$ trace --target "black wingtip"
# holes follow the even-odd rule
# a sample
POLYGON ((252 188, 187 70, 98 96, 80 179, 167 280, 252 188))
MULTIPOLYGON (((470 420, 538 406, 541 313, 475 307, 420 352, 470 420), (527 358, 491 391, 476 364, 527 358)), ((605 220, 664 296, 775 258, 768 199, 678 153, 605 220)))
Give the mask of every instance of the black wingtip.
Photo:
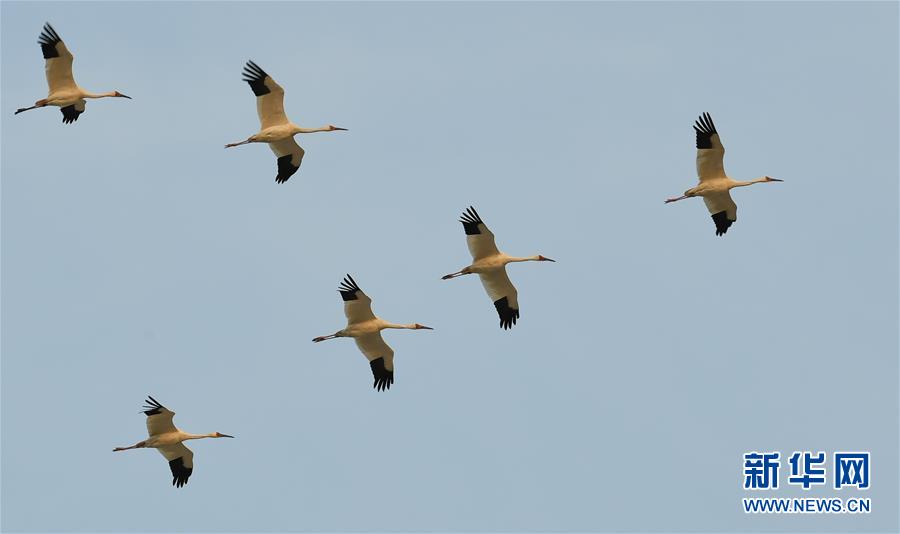
POLYGON ((242 74, 243 76, 242 80, 249 84, 254 95, 258 97, 270 93, 270 89, 265 85, 264 81, 268 74, 254 62, 252 60, 248 60, 244 66, 242 74))
POLYGON ((730 227, 735 221, 728 219, 726 210, 716 213, 711 216, 715 224, 716 228, 716 235, 721 236, 725 235, 727 231, 730 227))
POLYGON ((696 145, 697 149, 708 149, 712 148, 712 144, 711 137, 718 133, 712 120, 711 115, 707 112, 703 112, 695 122, 693 128, 696 134, 696 145))
POLYGON ((277 174, 275 179, 276 183, 280 184, 284 183, 299 170, 299 164, 295 167, 292 163, 293 154, 287 154, 278 158, 277 159, 277 174))
POLYGON ((463 213, 459 220, 463 224, 466 235, 476 235, 481 233, 478 227, 479 224, 483 224, 483 221, 478 214, 474 207, 469 206, 463 213))
POLYGON ((386 369, 384 358, 383 357, 370 361, 370 365, 373 375, 373 388, 377 391, 384 391, 389 390, 394 381, 394 372, 386 369))
POLYGON ((512 326, 516 324, 517 320, 520 316, 519 310, 509 306, 509 302, 507 297, 504 297, 494 302, 500 321, 500 327, 505 330, 512 328, 512 326))
POLYGON ((147 401, 146 399, 143 413, 148 416, 159 414, 164 407, 164 406, 151 396, 148 395, 147 401))
POLYGON ((358 285, 349 273, 348 273, 342 281, 338 289, 344 301, 356 300, 358 298, 356 294, 360 289, 358 285))

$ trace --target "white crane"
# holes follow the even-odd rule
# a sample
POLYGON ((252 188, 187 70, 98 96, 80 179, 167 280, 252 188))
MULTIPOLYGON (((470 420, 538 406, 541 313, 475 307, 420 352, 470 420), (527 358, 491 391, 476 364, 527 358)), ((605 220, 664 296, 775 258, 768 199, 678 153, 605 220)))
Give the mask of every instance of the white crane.
POLYGON ((93 93, 85 90, 75 83, 72 71, 73 56, 59 36, 49 23, 45 23, 38 40, 45 60, 45 72, 49 88, 48 97, 37 101, 33 106, 18 109, 15 114, 30 110, 47 106, 56 106, 60 108, 63 116, 63 123, 73 123, 85 111, 86 99, 96 99, 110 97, 132 98, 116 91, 104 93, 93 93))
POLYGON ((747 186, 757 183, 782 182, 781 180, 765 176, 748 181, 735 181, 725 174, 723 163, 725 150, 709 113, 703 113, 695 123, 697 155, 696 160, 697 172, 700 182, 697 186, 688 190, 680 197, 666 199, 665 204, 697 196, 702 196, 715 224, 717 236, 724 235, 737 218, 737 207, 729 193, 732 188, 747 186))
POLYGON ((326 340, 341 337, 353 337, 359 349, 369 361, 374 379, 373 387, 377 390, 382 391, 390 388, 394 381, 393 351, 383 339, 380 332, 385 329, 407 329, 416 330, 420 329, 433 330, 432 328, 416 323, 407 325, 390 323, 375 316, 371 307, 371 300, 359 287, 348 273, 338 289, 344 302, 344 311, 348 322, 347 327, 331 335, 316 337, 312 341, 317 343, 326 340))
POLYGON ((167 409, 152 397, 148 396, 146 410, 142 411, 147 417, 146 422, 149 438, 129 447, 115 447, 113 452, 139 448, 156 448, 168 461, 173 477, 172 485, 180 488, 185 485, 192 473, 193 467, 193 452, 182 443, 187 440, 207 438, 234 438, 232 436, 215 432, 207 434, 190 434, 182 431, 174 426, 173 419, 175 413, 167 409))
POLYGON ((473 258, 473 263, 457 272, 442 276, 443 280, 469 274, 477 273, 488 295, 494 304, 499 316, 501 329, 509 329, 515 324, 520 315, 516 289, 506 273, 506 265, 514 262, 537 261, 556 261, 541 255, 526 257, 513 257, 499 251, 495 243, 494 234, 490 231, 471 205, 462 215, 460 221, 463 225, 469 250, 473 258))
POLYGON ((245 141, 226 144, 225 148, 259 142, 268 143, 277 158, 277 183, 283 183, 299 170, 305 152, 296 142, 292 136, 299 133, 307 133, 337 131, 346 131, 347 129, 329 125, 318 128, 303 128, 291 122, 285 114, 283 105, 284 89, 270 76, 251 60, 246 63, 243 73, 243 80, 249 84, 257 99, 257 110, 261 126, 259 132, 248 137, 245 141))

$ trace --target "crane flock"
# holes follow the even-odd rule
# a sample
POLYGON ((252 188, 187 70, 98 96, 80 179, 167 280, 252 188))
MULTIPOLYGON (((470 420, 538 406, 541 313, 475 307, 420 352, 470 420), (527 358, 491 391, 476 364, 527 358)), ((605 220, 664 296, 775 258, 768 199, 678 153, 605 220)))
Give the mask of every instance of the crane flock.
MULTIPOLYGON (((277 168, 276 183, 284 183, 299 170, 306 151, 294 140, 294 135, 347 130, 331 125, 315 128, 302 128, 288 119, 284 109, 284 89, 256 63, 247 60, 243 70, 243 81, 247 82, 256 98, 260 130, 243 141, 225 144, 228 148, 254 143, 267 143, 276 156, 277 168)), ((477 274, 499 317, 499 327, 504 330, 510 330, 520 318, 518 292, 506 272, 507 264, 530 261, 547 262, 556 261, 541 255, 522 257, 509 256, 498 249, 494 236, 472 205, 460 217, 473 263, 441 278, 446 280, 470 274, 477 274)), ((334 338, 352 337, 369 363, 375 391, 387 391, 394 383, 394 351, 385 341, 381 333, 385 329, 433 330, 418 323, 402 324, 391 323, 377 317, 372 311, 372 300, 348 273, 338 288, 343 302, 347 325, 333 334, 316 337, 312 341, 317 343, 334 338)), ((731 189, 761 183, 782 181, 766 176, 745 182, 733 180, 725 174, 723 163, 724 148, 711 116, 704 112, 694 124, 697 151, 696 164, 699 183, 679 197, 666 199, 668 203, 699 196, 703 198, 714 222, 717 236, 723 236, 737 219, 737 208, 730 194, 731 189)), ((119 92, 93 93, 83 89, 75 83, 72 72, 73 56, 54 28, 46 22, 38 40, 45 62, 48 96, 29 107, 19 108, 14 114, 47 106, 60 107, 66 125, 74 122, 85 111, 85 100, 110 97, 131 98, 119 92)), ((128 447, 115 447, 114 452, 140 448, 156 448, 168 461, 175 487, 185 486, 193 471, 193 452, 183 444, 187 440, 207 438, 229 438, 234 437, 216 432, 205 434, 190 434, 175 428, 173 421, 174 413, 149 396, 144 410, 149 438, 128 447)))

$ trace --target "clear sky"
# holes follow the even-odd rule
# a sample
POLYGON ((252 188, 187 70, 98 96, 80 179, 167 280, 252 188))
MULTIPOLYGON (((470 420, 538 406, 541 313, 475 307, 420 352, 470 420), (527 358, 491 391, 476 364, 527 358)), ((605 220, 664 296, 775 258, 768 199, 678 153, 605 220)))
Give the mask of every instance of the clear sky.
MULTIPOLYGON (((898 527, 898 3, 170 3, 3 3, 2 8, 2 526, 3 531, 805 531, 896 531, 898 527), (742 455, 750 450, 870 450, 873 512, 865 516, 750 516, 741 511, 742 455), (258 129, 254 98, 239 72, 251 57, 285 87, 287 115, 303 126, 334 124, 350 130, 299 137, 307 153, 301 169, 286 185, 276 185, 273 153, 260 144, 224 150, 224 143, 243 139, 258 129), (505 333, 477 278, 438 279, 470 263, 458 215, 475 205, 506 253, 543 254, 559 262, 518 264, 508 269, 520 293, 521 320, 505 333), (369 367, 351 340, 309 342, 346 324, 336 285, 348 271, 374 300, 375 313, 390 321, 433 325, 434 332, 390 331, 384 336, 396 351, 396 383, 389 393, 373 392, 369 367), (735 191, 739 221, 720 239, 700 198, 665 206, 662 200, 696 185, 693 119, 710 111, 727 149, 725 168, 736 180, 768 175, 786 180, 735 191), (37 34, 49 20, 75 55, 75 80, 92 91, 118 90, 134 98, 93 101, 74 125, 63 125, 57 108, 12 114, 47 94, 37 34), (140 404, 149 393, 177 412, 176 425, 190 432, 225 432, 237 439, 193 441, 195 472, 186 488, 174 489, 165 460, 153 450, 110 452, 146 437, 140 404)), ((816 488, 805 496, 834 496, 835 490, 816 488)))

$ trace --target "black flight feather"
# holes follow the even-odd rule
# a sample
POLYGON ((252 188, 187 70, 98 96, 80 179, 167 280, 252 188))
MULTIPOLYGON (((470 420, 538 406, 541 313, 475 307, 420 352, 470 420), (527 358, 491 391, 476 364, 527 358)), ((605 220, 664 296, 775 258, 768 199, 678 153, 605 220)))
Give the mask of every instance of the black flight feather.
POLYGON ((510 329, 516 322, 520 315, 519 310, 509 306, 508 297, 504 297, 494 302, 495 307, 499 315, 501 328, 506 329, 510 329))
POLYGON ((84 111, 80 111, 76 109, 74 104, 71 105, 63 107, 61 107, 60 110, 63 116, 62 122, 66 124, 70 124, 77 120, 80 115, 84 111))
POLYGON ((356 292, 361 290, 351 275, 347 274, 339 287, 339 291, 344 301, 357 300, 356 292))
POLYGON ((459 220, 463 224, 465 233, 467 235, 477 235, 481 233, 478 227, 479 224, 483 224, 482 220, 475 210, 471 205, 463 214, 459 220))
POLYGON ((715 224, 716 228, 716 235, 719 236, 724 235, 728 229, 735 221, 728 219, 726 210, 716 213, 711 216, 715 224))
POLYGON ((265 85, 264 80, 269 75, 256 64, 252 60, 248 60, 243 71, 243 80, 249 84, 253 92, 257 97, 262 96, 271 92, 269 88, 265 85))
POLYGON ((172 485, 179 488, 185 485, 192 473, 192 468, 185 467, 183 457, 179 457, 169 462, 169 464, 173 477, 172 485))
POLYGON ((61 39, 53 28, 49 23, 45 23, 42 31, 39 37, 38 44, 40 44, 44 58, 47 59, 59 57, 59 53, 55 45, 62 41, 61 39))
POLYGON ((278 173, 275 179, 276 183, 285 183, 292 175, 296 173, 300 166, 294 166, 291 161, 292 159, 292 154, 288 154, 277 158, 278 173))
POLYGON ((717 131, 709 113, 704 112, 695 123, 694 128, 696 135, 696 145, 697 149, 712 149, 712 143, 711 139, 712 135, 717 134, 717 131))
POLYGON ((393 371, 388 371, 385 366, 384 357, 370 361, 370 365, 374 379, 373 386, 376 390, 381 391, 389 389, 394 380, 393 375, 394 375, 393 371))
POLYGON ((143 413, 148 416, 159 414, 164 407, 162 404, 157 401, 151 396, 148 395, 148 399, 144 402, 147 404, 143 407, 147 409, 143 413))

